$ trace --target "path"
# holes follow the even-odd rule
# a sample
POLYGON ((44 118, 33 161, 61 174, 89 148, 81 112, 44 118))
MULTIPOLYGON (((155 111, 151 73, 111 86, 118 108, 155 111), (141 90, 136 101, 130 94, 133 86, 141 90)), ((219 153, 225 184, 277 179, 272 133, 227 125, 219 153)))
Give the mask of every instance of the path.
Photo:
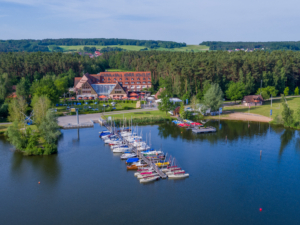
MULTIPOLYGON (((83 114, 79 115, 79 123, 82 124, 86 124, 93 123, 90 121, 95 120, 99 120, 99 118, 101 118, 102 113, 95 113, 93 114, 83 114)), ((77 124, 77 122, 76 115, 72 115, 68 116, 64 116, 58 117, 58 122, 59 126, 65 126, 69 124, 77 124)), ((104 114, 105 116, 119 114, 132 113, 136 112, 153 111, 157 110, 158 109, 154 109, 148 108, 150 109, 144 109, 126 110, 119 111, 105 112, 104 114)))

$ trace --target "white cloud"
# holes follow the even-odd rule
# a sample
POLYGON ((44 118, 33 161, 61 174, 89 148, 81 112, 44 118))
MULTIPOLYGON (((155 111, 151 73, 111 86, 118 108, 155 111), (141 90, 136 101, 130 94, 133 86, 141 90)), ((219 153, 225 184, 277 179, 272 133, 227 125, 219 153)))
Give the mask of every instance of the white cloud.
POLYGON ((16 20, 4 21, 7 25, 20 28, 18 34, 6 33, 0 35, 17 36, 21 34, 31 38, 60 37, 105 37, 159 39, 181 41, 185 41, 189 43, 198 43, 204 40, 278 40, 289 37, 291 41, 299 36, 299 32, 291 27, 297 27, 299 2, 295 0, 287 0, 283 2, 278 0, 243 0, 209 0, 187 0, 183 1, 173 0, 88 0, 0 0, 4 6, 0 11, 16 20), (16 15, 14 7, 27 8, 20 12, 26 15, 16 15), (25 23, 28 19, 31 23, 25 23), (24 27, 20 25, 24 21, 24 27))

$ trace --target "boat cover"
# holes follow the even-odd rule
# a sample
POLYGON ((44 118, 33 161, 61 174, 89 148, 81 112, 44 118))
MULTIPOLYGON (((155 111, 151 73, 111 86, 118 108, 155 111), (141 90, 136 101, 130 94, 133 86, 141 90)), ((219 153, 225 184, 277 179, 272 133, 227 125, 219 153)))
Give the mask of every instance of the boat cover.
POLYGON ((131 163, 139 161, 139 158, 130 158, 126 160, 126 163, 131 163))

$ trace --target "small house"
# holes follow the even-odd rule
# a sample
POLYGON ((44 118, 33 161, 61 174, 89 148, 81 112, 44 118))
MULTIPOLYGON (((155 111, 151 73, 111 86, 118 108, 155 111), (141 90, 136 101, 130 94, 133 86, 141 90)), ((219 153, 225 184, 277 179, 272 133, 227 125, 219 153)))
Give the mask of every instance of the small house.
POLYGON ((242 100, 242 105, 247 106, 253 106, 262 105, 263 101, 263 99, 261 95, 247 95, 249 96, 244 96, 244 98, 242 100))

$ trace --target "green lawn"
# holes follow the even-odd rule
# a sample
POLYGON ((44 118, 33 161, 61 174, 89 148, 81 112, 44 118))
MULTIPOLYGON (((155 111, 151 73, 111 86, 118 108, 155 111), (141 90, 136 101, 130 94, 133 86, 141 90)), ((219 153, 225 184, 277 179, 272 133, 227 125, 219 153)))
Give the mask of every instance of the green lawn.
MULTIPOLYGON (((113 110, 111 104, 106 102, 98 102, 98 104, 90 103, 92 104, 74 105, 68 107, 75 108, 79 108, 79 113, 99 113, 104 111, 106 112, 111 111, 125 110, 136 109, 136 102, 132 103, 117 103, 115 106, 116 109, 113 110), (108 105, 108 104, 110 105, 109 107, 105 107, 105 111, 104 109, 103 104, 108 105), (93 111, 95 110, 88 109, 89 106, 93 108, 91 109, 98 109, 98 111, 93 111)), ((65 112, 69 113, 69 110, 67 110, 67 106, 59 106, 53 108, 57 109, 57 113, 60 114, 65 112)))
MULTIPOLYGON (((58 47, 62 48, 64 52, 78 51, 86 46, 87 47, 96 47, 96 49, 100 49, 108 47, 118 47, 124 49, 128 51, 139 51, 142 49, 147 48, 144 46, 126 45, 109 45, 105 46, 97 45, 78 45, 76 46, 60 46, 58 47)), ((176 48, 171 49, 167 48, 158 48, 154 50, 161 51, 173 51, 190 52, 192 49, 195 53, 196 52, 206 51, 210 49, 209 48, 208 46, 200 45, 187 45, 186 47, 176 48)), ((152 49, 147 49, 150 50, 152 49)))
MULTIPOLYGON (((277 99, 272 101, 272 108, 271 106, 271 101, 265 101, 262 106, 255 106, 257 107, 252 106, 250 109, 250 113, 258 114, 261 115, 269 117, 270 115, 270 110, 272 109, 272 117, 270 118, 275 118, 276 114, 280 116, 283 108, 282 105, 281 99, 277 99)), ((290 108, 294 110, 295 112, 300 106, 300 98, 287 98, 287 102, 290 108)), ((225 107, 224 110, 233 110, 236 112, 241 112, 248 113, 249 111, 249 107, 242 106, 240 105, 236 105, 238 106, 225 107)))
POLYGON ((121 114, 107 115, 105 116, 110 116, 115 119, 122 119, 123 117, 127 119, 134 118, 154 117, 160 117, 167 118, 171 118, 170 115, 171 114, 165 114, 167 113, 163 112, 156 110, 158 111, 149 111, 143 112, 125 113, 121 114))

